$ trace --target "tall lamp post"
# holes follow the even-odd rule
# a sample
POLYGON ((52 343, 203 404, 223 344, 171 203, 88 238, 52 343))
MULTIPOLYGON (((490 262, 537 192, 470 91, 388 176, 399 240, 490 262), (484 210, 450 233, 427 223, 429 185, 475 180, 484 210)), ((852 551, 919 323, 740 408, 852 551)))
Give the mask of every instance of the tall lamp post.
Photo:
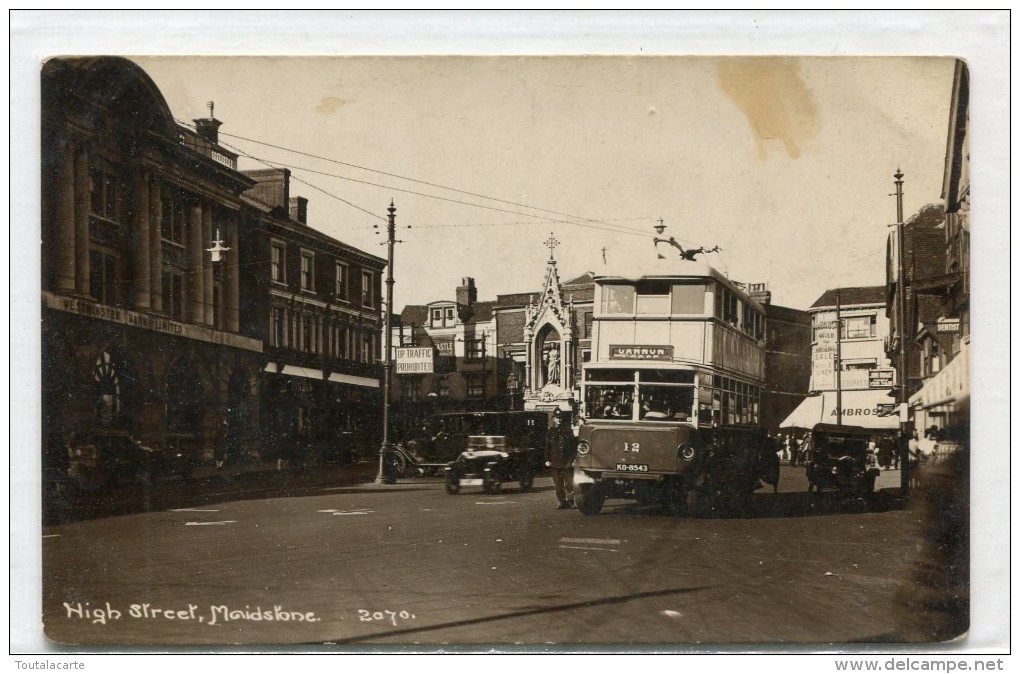
POLYGON ((906 274, 904 244, 903 195, 903 175, 898 166, 895 176, 897 212, 897 292, 899 340, 898 347, 899 355, 899 393, 898 397, 900 418, 900 443, 901 491, 905 494, 909 492, 910 469, 909 462, 908 441, 909 423, 906 412, 908 400, 907 347, 906 284, 906 274))
POLYGON ((387 233, 388 259, 386 286, 386 304, 384 316, 384 391, 382 430, 382 441, 379 452, 378 472, 375 480, 375 484, 392 484, 396 481, 394 475, 387 475, 385 468, 386 457, 390 450, 389 429, 390 396, 392 376, 392 338, 391 321, 394 279, 393 275, 395 234, 395 217, 396 209, 391 199, 388 218, 387 233))

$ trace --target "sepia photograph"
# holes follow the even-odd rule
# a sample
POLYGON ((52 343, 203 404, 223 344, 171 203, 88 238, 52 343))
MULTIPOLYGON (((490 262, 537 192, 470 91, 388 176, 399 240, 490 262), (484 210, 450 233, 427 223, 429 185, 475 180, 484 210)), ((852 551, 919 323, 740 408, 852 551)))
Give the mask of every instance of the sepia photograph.
MULTIPOLYGON (((990 523, 974 530, 976 508, 999 510, 994 528, 1008 527, 1008 475, 978 485, 991 442, 971 423, 992 407, 972 406, 972 310, 979 351, 993 354, 980 325, 992 294, 971 303, 971 126, 973 61, 950 49, 826 54, 823 50, 557 50, 399 51, 153 50, 133 42, 125 49, 48 49, 35 63, 38 184, 30 267, 36 305, 34 427, 17 447, 34 482, 39 645, 43 653, 668 653, 879 654, 1004 652, 974 632, 976 614, 986 621, 988 585, 974 576, 990 523), (986 483, 1003 490, 993 505, 973 501, 986 483)), ((1001 198, 974 210, 975 239, 987 248, 1009 249, 1001 198)), ((747 23, 741 13, 666 13, 671 20, 747 23)), ((1008 15, 962 12, 998 37, 1008 15)), ((291 25, 340 17, 299 11, 291 25)))

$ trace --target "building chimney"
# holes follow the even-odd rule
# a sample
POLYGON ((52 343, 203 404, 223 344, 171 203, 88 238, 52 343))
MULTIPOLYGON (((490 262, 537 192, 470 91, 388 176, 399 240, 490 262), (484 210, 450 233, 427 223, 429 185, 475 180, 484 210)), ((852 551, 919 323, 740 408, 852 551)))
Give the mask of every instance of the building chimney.
POLYGON ((195 124, 197 133, 203 138, 214 144, 218 144, 218 129, 222 123, 213 116, 214 103, 211 101, 207 103, 210 113, 208 118, 192 120, 195 124))
POLYGON ((254 199, 275 209, 290 209, 289 182, 290 173, 289 169, 268 168, 270 169, 248 170, 242 172, 247 176, 255 180, 257 184, 251 188, 248 193, 254 199))
POLYGON ((307 206, 308 202, 307 198, 301 197, 292 197, 289 201, 289 207, 290 219, 298 222, 302 224, 307 224, 307 206))
POLYGON ((747 288, 750 298, 763 305, 769 305, 771 300, 771 293, 768 289, 767 283, 749 283, 747 288))
POLYGON ((475 287, 474 279, 470 277, 464 277, 461 284, 456 291, 456 299, 458 304, 465 307, 471 307, 477 301, 477 291, 475 287))

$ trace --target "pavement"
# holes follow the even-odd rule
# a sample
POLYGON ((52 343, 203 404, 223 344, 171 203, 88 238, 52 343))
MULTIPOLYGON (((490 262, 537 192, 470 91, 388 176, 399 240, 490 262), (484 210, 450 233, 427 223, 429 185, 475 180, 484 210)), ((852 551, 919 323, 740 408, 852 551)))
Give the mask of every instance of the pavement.
POLYGON ((374 458, 343 465, 327 464, 279 469, 275 463, 227 465, 220 468, 210 464, 193 468, 187 479, 176 475, 160 476, 147 483, 133 481, 110 487, 87 489, 71 484, 50 492, 43 502, 43 522, 49 525, 95 518, 197 505, 227 498, 238 499, 296 495, 306 490, 374 483, 378 472, 378 460, 374 458))

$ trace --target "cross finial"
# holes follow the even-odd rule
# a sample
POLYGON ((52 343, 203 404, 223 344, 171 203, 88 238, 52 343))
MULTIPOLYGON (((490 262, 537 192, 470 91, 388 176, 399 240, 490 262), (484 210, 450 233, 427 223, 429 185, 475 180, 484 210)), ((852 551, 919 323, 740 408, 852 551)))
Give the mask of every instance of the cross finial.
POLYGON ((550 260, 554 259, 553 251, 556 246, 560 245, 560 242, 554 238, 553 233, 550 233, 550 236, 548 240, 544 242, 545 246, 549 247, 550 251, 550 260))

